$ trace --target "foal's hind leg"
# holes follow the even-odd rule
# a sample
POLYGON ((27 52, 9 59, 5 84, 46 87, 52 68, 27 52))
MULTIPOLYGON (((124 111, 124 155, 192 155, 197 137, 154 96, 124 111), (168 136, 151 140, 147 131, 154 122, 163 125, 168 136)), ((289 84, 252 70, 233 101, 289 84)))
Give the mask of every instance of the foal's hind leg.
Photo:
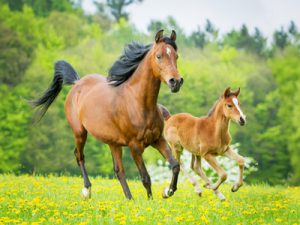
POLYGON ((87 137, 87 132, 83 127, 82 130, 79 132, 74 132, 76 147, 74 153, 76 157, 77 162, 80 167, 81 171, 84 181, 84 187, 82 190, 82 196, 85 198, 90 198, 91 196, 91 183, 88 177, 88 175, 85 166, 84 154, 83 153, 84 147, 87 137))
MULTIPOLYGON (((201 157, 199 156, 193 155, 192 158, 191 165, 191 169, 193 170, 206 182, 205 187, 211 187, 212 185, 212 183, 206 175, 202 169, 201 161, 201 157)), ((214 194, 222 201, 226 200, 225 199, 225 196, 218 190, 213 190, 214 194)))
POLYGON ((227 179, 227 175, 226 173, 218 163, 215 156, 211 154, 206 154, 204 157, 205 159, 212 167, 218 174, 219 178, 217 182, 209 187, 212 188, 210 189, 217 190, 222 183, 227 179))

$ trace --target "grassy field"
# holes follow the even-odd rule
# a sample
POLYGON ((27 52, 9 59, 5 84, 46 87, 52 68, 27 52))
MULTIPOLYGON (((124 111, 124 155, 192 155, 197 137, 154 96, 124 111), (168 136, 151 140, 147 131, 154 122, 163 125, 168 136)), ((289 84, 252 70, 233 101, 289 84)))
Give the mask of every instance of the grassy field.
POLYGON ((153 184, 154 200, 147 200, 145 191, 140 181, 130 181, 129 185, 135 200, 129 201, 125 199, 118 181, 100 178, 92 178, 92 198, 84 201, 79 194, 82 187, 82 179, 78 177, 40 177, 4 175, 0 175, 0 224, 82 224, 164 224, 280 224, 300 224, 300 187, 270 187, 265 185, 253 186, 244 186, 236 193, 231 193, 229 185, 224 185, 221 189, 227 198, 226 202, 221 202, 208 190, 204 190, 203 196, 199 197, 194 193, 191 185, 187 182, 179 183, 179 189, 172 198, 166 200, 161 198, 162 189, 168 184, 153 184))

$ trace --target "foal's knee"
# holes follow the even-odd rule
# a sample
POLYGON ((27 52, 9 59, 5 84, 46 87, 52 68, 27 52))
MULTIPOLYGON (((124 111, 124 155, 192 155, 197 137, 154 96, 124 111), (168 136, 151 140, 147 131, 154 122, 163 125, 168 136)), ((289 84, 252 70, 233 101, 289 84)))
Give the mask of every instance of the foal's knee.
POLYGON ((238 165, 240 166, 244 166, 245 162, 245 158, 244 157, 240 157, 237 161, 238 165))
POLYGON ((220 178, 222 182, 226 180, 228 175, 226 174, 228 173, 224 172, 220 175, 220 178))

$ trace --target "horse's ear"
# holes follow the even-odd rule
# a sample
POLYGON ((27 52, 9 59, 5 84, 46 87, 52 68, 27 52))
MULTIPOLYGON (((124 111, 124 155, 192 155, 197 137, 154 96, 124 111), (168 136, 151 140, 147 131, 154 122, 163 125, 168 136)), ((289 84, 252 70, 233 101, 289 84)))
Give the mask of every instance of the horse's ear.
POLYGON ((240 92, 240 86, 237 91, 233 93, 237 98, 240 92))
POLYGON ((224 92, 224 97, 226 98, 230 96, 231 90, 230 92, 230 87, 228 87, 224 92))
POLYGON ((156 33, 155 40, 156 44, 157 43, 161 41, 163 37, 163 34, 164 30, 162 29, 160 30, 156 33))
POLYGON ((173 29, 170 37, 171 40, 175 42, 176 40, 176 33, 173 29))

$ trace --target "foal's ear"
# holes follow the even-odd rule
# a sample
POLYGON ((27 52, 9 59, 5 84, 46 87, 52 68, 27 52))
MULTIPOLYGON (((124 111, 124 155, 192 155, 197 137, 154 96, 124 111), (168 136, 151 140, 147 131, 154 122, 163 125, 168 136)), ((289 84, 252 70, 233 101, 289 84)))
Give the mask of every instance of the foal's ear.
POLYGON ((224 96, 225 98, 229 97, 231 93, 230 88, 229 86, 227 89, 226 87, 226 90, 224 92, 224 96))
POLYGON ((170 37, 171 40, 175 42, 176 40, 176 33, 173 29, 170 37))
POLYGON ((155 40, 156 44, 157 43, 161 41, 163 37, 163 34, 164 30, 162 29, 160 30, 156 33, 155 40))
POLYGON ((237 98, 240 92, 240 86, 237 91, 232 94, 235 95, 237 98))

